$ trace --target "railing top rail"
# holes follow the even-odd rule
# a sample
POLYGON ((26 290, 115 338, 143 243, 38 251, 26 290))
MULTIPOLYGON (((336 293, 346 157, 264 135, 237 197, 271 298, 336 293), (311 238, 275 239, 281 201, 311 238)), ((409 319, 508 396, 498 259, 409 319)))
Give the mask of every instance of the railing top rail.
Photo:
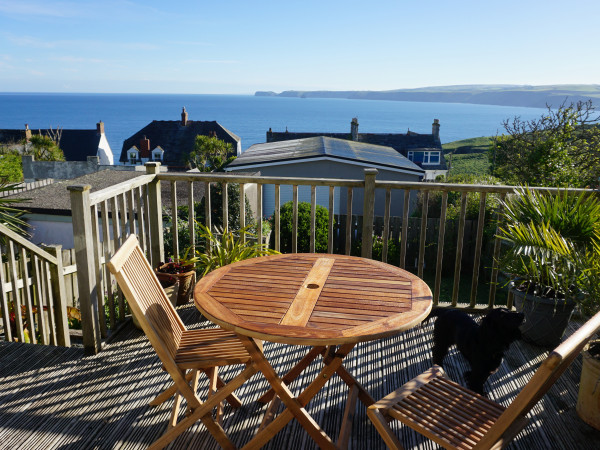
POLYGON ((249 175, 232 174, 198 173, 162 173, 157 175, 159 180, 170 181, 196 181, 246 183, 274 184, 287 185, 306 185, 325 186, 348 187, 364 187, 364 180, 356 180, 324 178, 277 177, 249 175))
MULTIPOLYGON (((429 191, 447 191, 470 192, 503 193, 514 193, 517 186, 495 185, 454 184, 444 183, 433 183, 398 181, 386 181, 376 180, 375 183, 376 188, 407 189, 429 191)), ((547 193, 554 194, 561 192, 576 193, 586 192, 591 193, 593 192, 600 193, 600 191, 591 189, 573 188, 537 187, 528 187, 532 190, 547 192, 547 193)))
POLYGON ((52 264, 56 265, 58 262, 56 257, 35 245, 25 238, 16 233, 0 223, 0 233, 6 236, 10 239, 16 242, 21 246, 29 251, 52 264))
POLYGON ((130 190, 147 184, 154 179, 155 175, 148 175, 144 174, 137 177, 117 184, 101 190, 90 193, 90 204, 92 206, 117 195, 130 191, 130 190))

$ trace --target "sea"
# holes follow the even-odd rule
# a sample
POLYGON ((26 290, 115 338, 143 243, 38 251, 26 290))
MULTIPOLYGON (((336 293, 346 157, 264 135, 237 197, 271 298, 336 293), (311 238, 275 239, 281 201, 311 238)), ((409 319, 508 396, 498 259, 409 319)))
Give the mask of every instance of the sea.
POLYGON ((93 129, 100 120, 104 122, 106 135, 117 162, 124 141, 153 120, 180 120, 182 108, 186 108, 190 120, 216 121, 241 138, 242 152, 254 144, 265 142, 267 130, 298 132, 349 132, 352 118, 358 118, 360 133, 405 133, 409 130, 418 133, 431 133, 433 119, 440 119, 440 136, 443 143, 470 138, 495 135, 503 131, 502 122, 515 116, 526 120, 539 117, 545 110, 538 108, 448 103, 339 99, 264 97, 249 95, 121 94, 43 93, 0 93, 0 129, 24 128, 27 123, 31 129, 61 128, 66 129, 93 129))

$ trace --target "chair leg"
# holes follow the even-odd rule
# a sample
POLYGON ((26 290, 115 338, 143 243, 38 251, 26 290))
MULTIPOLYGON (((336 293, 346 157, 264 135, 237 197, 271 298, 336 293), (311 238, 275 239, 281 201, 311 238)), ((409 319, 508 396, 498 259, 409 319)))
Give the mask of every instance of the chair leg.
MULTIPOLYGON (((218 386, 218 367, 213 367, 209 372, 209 377, 208 400, 217 392, 218 386)), ((221 401, 216 407, 215 420, 218 424, 222 426, 223 404, 221 401)))
MULTIPOLYGON (((156 406, 161 404, 170 399, 177 391, 177 386, 174 384, 158 395, 152 400, 150 401, 149 406, 156 406)), ((187 373, 185 378, 187 382, 191 381, 194 375, 194 371, 190 371, 192 372, 187 373)))
POLYGON ((393 431, 390 427, 386 418, 381 412, 380 410, 371 406, 372 407, 367 408, 367 414, 369 418, 381 436, 385 443, 390 449, 397 450, 403 450, 404 448, 400 442, 395 435, 393 431))

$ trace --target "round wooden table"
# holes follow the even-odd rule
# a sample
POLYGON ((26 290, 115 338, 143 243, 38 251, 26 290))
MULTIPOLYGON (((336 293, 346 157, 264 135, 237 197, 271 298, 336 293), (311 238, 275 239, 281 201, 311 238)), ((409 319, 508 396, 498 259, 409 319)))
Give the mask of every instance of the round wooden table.
POLYGON ((429 314, 432 304, 432 295, 428 286, 418 277, 394 266, 367 259, 340 255, 318 254, 286 254, 251 259, 225 266, 207 275, 198 282, 194 291, 195 304, 205 316, 225 329, 235 331, 241 338, 256 364, 273 388, 258 400, 265 402, 273 399, 257 435, 247 444, 246 448, 258 448, 267 442, 294 417, 298 420, 321 448, 336 448, 335 444, 303 408, 335 373, 349 386, 349 394, 342 427, 336 447, 346 447, 350 431, 350 423, 357 398, 367 406, 375 402, 370 395, 344 367, 341 362, 358 342, 369 341, 395 334, 419 324, 429 314), (281 378, 262 354, 262 344, 256 339, 289 344, 310 345, 314 348, 293 368, 281 378), (323 356, 324 366, 315 380, 297 397, 286 387, 319 355, 323 356), (288 408, 275 418, 274 414, 281 399, 288 408))

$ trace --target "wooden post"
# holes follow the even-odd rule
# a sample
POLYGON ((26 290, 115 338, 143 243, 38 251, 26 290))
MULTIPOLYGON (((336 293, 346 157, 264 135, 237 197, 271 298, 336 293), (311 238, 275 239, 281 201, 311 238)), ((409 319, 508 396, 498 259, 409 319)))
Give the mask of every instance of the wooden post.
POLYGON ((372 258, 373 234, 374 210, 375 196, 375 179, 378 172, 377 169, 372 168, 364 169, 365 179, 363 210, 362 244, 362 249, 361 256, 365 258, 372 258))
POLYGON ((50 271, 52 294, 55 304, 55 313, 57 340, 58 345, 70 347, 70 339, 68 322, 67 301, 63 270, 62 249, 62 245, 52 245, 43 247, 47 252, 56 257, 57 265, 50 264, 50 271))
POLYGON ((97 354, 101 348, 100 330, 98 316, 96 271, 94 265, 94 252, 93 247, 94 243, 91 220, 90 185, 74 185, 68 187, 71 199, 72 221, 77 270, 77 279, 79 288, 83 343, 86 354, 97 354))
MULTIPOLYGON (((164 255, 162 211, 160 180, 155 177, 153 181, 148 184, 149 224, 150 233, 149 240, 152 265, 156 265, 165 260, 164 255)), ((145 164, 147 174, 156 174, 160 173, 160 163, 156 162, 150 162, 145 164)))

